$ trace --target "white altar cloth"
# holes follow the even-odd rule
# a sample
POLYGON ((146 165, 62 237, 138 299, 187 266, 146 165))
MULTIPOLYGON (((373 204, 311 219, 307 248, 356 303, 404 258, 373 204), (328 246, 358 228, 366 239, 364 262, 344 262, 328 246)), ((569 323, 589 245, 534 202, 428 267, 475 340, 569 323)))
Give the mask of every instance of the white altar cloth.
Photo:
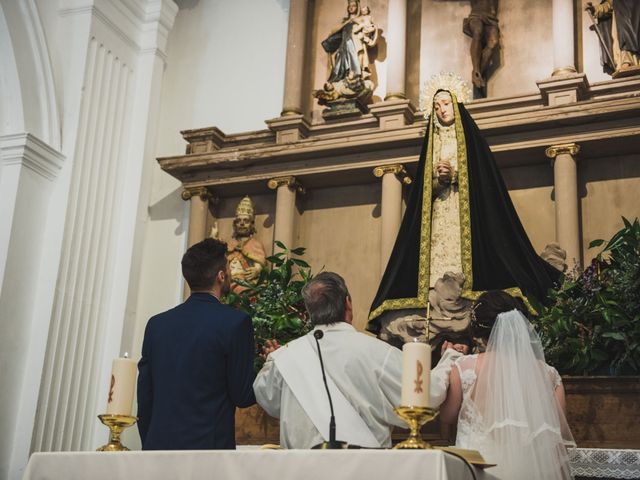
MULTIPOLYGON (((181 479, 196 480, 202 479, 255 480, 387 480, 392 479, 413 480, 472 480, 473 476, 468 466, 461 460, 438 450, 415 451, 379 450, 315 451, 311 450, 242 450, 238 451, 137 451, 117 453, 104 452, 74 452, 34 453, 29 460, 23 480, 109 480, 120 479, 143 480, 181 479)), ((474 468, 476 480, 496 480, 489 472, 474 468)))

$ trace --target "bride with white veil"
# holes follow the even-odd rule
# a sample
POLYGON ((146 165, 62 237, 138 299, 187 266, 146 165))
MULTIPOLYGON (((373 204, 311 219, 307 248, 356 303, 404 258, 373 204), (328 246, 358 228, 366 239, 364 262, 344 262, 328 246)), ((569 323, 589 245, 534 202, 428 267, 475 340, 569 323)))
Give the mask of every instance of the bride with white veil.
POLYGON ((524 313, 526 309, 523 302, 501 291, 492 291, 482 294, 476 303, 475 317, 472 321, 473 333, 483 353, 461 357, 457 360, 450 376, 450 385, 447 398, 440 408, 442 422, 453 423, 457 420, 456 447, 479 450, 487 462, 498 464, 490 472, 502 479, 535 480, 571 479, 567 448, 575 444, 564 415, 564 390, 560 376, 554 368, 546 364, 540 339, 524 313))

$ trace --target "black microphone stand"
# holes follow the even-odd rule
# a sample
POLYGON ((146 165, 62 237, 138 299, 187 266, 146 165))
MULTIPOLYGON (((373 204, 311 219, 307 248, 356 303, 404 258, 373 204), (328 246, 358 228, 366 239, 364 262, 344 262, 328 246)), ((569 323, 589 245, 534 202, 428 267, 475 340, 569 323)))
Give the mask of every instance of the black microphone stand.
POLYGON ((314 330, 314 337, 316 341, 322 374, 325 387, 329 401, 331 415, 330 418, 329 440, 312 447, 314 449, 344 449, 348 448, 347 442, 340 441, 336 440, 336 427, 334 411, 331 397, 326 378, 322 357, 319 339, 323 338, 324 334, 322 330, 314 330))

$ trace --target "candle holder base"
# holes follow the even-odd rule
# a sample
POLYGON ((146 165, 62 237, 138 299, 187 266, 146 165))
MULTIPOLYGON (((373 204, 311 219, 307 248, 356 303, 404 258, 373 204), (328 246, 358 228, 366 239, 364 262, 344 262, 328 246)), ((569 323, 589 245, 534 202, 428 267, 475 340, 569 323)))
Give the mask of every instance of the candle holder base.
POLYGON ((420 431, 421 427, 428 422, 433 420, 438 414, 438 410, 433 408, 427 407, 400 406, 394 409, 398 416, 404 420, 409 425, 410 433, 409 438, 393 447, 395 449, 429 449, 433 448, 430 444, 422 439, 420 431))
POLYGON ((109 443, 97 449, 97 451, 105 451, 109 452, 124 451, 129 451, 129 449, 121 443, 120 436, 123 430, 135 424, 138 418, 136 417, 126 415, 110 414, 104 414, 102 415, 98 415, 99 420, 110 429, 110 434, 109 443))

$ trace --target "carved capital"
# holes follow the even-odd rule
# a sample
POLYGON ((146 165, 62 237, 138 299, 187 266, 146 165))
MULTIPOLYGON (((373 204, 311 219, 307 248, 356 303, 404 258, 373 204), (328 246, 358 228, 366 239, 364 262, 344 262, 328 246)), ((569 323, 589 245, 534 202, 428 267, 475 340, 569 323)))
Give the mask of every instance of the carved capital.
POLYGON ((564 154, 568 154, 574 156, 578 154, 580 150, 580 145, 573 143, 569 144, 564 144, 556 145, 548 147, 545 151, 546 156, 552 159, 556 159, 557 155, 564 154))
POLYGON ((412 183, 412 179, 408 174, 404 166, 400 164, 393 164, 389 165, 384 165, 373 168, 373 172, 374 176, 380 178, 387 174, 393 174, 397 176, 404 184, 408 185, 412 183))
POLYGON ((267 184, 269 189, 275 190, 282 186, 286 186, 291 189, 295 189, 297 193, 305 194, 304 186, 293 176, 284 176, 282 177, 276 177, 269 179, 267 184))
POLYGON ((207 188, 207 187, 202 186, 200 187, 185 188, 181 194, 182 199, 186 201, 190 199, 195 196, 198 196, 204 201, 214 198, 207 188))

